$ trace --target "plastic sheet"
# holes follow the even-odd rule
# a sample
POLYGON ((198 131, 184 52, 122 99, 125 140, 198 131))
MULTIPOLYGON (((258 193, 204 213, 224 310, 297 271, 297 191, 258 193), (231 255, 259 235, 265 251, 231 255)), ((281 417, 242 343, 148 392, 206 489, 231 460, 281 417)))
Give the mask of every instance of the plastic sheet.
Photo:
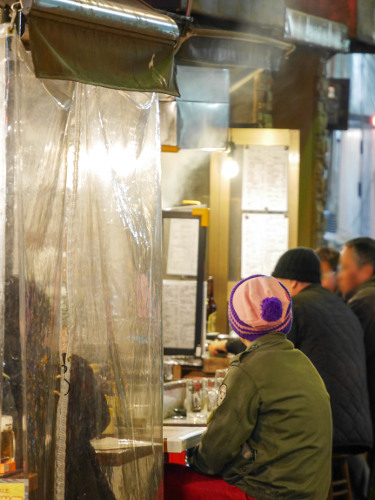
POLYGON ((6 276, 5 290, 9 298, 5 314, 5 351, 9 347, 4 369, 12 368, 10 377, 18 411, 26 416, 27 454, 22 448, 21 430, 17 430, 18 462, 25 472, 37 474, 38 488, 29 497, 40 500, 85 498, 95 500, 160 498, 163 456, 162 435, 160 303, 161 295, 161 265, 160 148, 157 98, 151 94, 125 92, 67 82, 43 81, 35 78, 30 59, 17 38, 8 37, 4 29, 0 41, 7 50, 6 80, 13 99, 8 105, 7 170, 13 169, 14 177, 7 177, 9 193, 14 189, 16 196, 9 198, 16 216, 13 231, 7 234, 9 252, 5 257, 13 263, 6 276))

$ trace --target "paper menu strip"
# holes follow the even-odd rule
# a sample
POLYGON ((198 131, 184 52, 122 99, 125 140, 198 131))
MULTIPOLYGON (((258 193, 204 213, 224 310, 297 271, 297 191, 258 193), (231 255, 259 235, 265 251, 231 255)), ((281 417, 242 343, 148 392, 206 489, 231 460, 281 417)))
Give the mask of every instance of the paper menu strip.
POLYGON ((264 213, 260 214, 242 214, 242 221, 241 263, 241 279, 256 274, 260 274, 271 275, 279 258, 288 248, 289 226, 289 219, 283 214, 271 214, 264 213))
POLYGON ((197 276, 198 272, 199 231, 199 219, 186 219, 174 218, 170 219, 168 249, 166 274, 170 275, 185 276, 197 276))
POLYGON ((196 281, 163 280, 163 298, 162 309, 163 339, 165 348, 170 348, 193 349, 195 345, 196 300, 197 285, 196 281))
POLYGON ((28 496, 28 480, 24 479, 19 480, 11 479, 2 479, 0 482, 0 499, 9 500, 27 500, 28 496))
POLYGON ((243 173, 242 196, 242 210, 247 211, 265 211, 288 212, 288 162, 289 154, 287 146, 249 146, 243 149, 243 173))

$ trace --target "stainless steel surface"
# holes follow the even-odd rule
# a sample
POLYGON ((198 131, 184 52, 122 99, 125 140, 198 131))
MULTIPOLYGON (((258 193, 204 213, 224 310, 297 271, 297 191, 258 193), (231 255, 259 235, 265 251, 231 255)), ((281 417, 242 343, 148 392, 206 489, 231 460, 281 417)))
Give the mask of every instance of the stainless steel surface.
POLYGON ((229 121, 229 103, 202 103, 182 101, 178 103, 178 146, 183 149, 225 149, 227 141, 229 121))
POLYGON ((227 140, 229 121, 229 70, 221 68, 205 68, 193 66, 182 66, 177 67, 177 82, 181 97, 174 102, 166 100, 160 102, 160 108, 161 136, 163 145, 177 146, 182 149, 225 149, 227 140))
POLYGON ((214 103, 229 103, 229 98, 228 92, 229 88, 229 70, 220 68, 204 68, 191 66, 177 65, 177 80, 181 95, 179 101, 214 103))
POLYGON ((175 22, 168 16, 148 7, 137 0, 127 0, 124 2, 120 2, 113 0, 109 1, 83 0, 26 0, 24 3, 24 12, 27 16, 32 9, 33 14, 39 11, 46 15, 61 16, 79 21, 83 21, 116 29, 122 29, 126 28, 126 32, 132 32, 142 36, 158 37, 158 38, 176 42, 179 37, 179 31, 175 22))
POLYGON ((170 418, 176 415, 175 409, 183 409, 186 395, 186 386, 187 384, 186 379, 170 382, 164 383, 163 400, 163 419, 170 418))
POLYGON ((267 29, 271 28, 278 31, 283 32, 285 9, 285 0, 204 0, 148 0, 149 4, 155 7, 187 15, 191 14, 193 17, 204 16, 208 16, 218 19, 258 25, 267 29))
POLYGON ((346 25, 315 16, 309 15, 299 11, 287 8, 286 12, 284 37, 297 42, 315 45, 336 51, 349 52, 349 47, 348 28, 346 25))
POLYGON ((164 361, 174 361, 176 365, 177 364, 183 366, 194 366, 199 367, 203 366, 203 361, 201 358, 197 358, 193 356, 187 355, 177 355, 175 356, 164 356, 164 361))
POLYGON ((241 67, 255 69, 262 68, 268 70, 278 70, 281 61, 286 55, 294 50, 294 45, 288 42, 250 32, 243 32, 220 29, 204 28, 198 28, 194 26, 190 26, 183 39, 180 39, 177 55, 178 61, 188 64, 198 64, 209 65, 222 68, 241 67))
POLYGON ((207 417, 208 419, 207 415, 205 418, 198 419, 191 417, 183 417, 182 419, 178 419, 168 418, 164 419, 163 424, 164 426, 183 427, 189 426, 200 427, 204 425, 207 425, 207 417))
POLYGON ((283 29, 285 10, 285 0, 275 0, 231 0, 230 2, 226 0, 193 0, 192 5, 192 13, 206 15, 222 19, 226 19, 244 23, 258 24, 264 26, 283 29))
POLYGON ((166 100, 162 98, 159 102, 160 120, 160 136, 162 145, 177 146, 177 102, 175 101, 166 100))
POLYGON ((188 379, 177 379, 179 380, 167 381, 169 382, 164 382, 164 391, 168 391, 170 390, 177 389, 184 390, 186 387, 186 380, 188 379))

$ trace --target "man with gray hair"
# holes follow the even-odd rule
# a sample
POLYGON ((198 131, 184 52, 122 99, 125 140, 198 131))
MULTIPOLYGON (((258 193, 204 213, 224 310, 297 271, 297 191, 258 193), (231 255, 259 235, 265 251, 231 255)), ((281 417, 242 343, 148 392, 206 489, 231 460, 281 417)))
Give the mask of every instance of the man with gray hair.
MULTIPOLYGON (((375 240, 368 237, 361 237, 349 241, 343 246, 340 258, 340 269, 338 277, 340 288, 347 303, 352 310, 357 316, 363 327, 366 358, 368 389, 369 389, 370 407, 372 417, 373 427, 375 424, 375 240)), ((371 494, 370 498, 375 498, 375 474, 374 453, 375 443, 374 441, 372 455, 372 479, 371 494)))
POLYGON ((373 440, 366 376, 366 362, 363 332, 359 320, 340 297, 321 286, 320 262, 315 252, 307 248, 299 247, 285 252, 276 264, 273 275, 287 287, 293 298, 293 327, 287 338, 312 361, 325 383, 331 398, 333 425, 333 452, 351 455, 349 463, 355 500, 362 500, 366 498, 368 486, 369 473, 362 454, 371 448, 373 440))

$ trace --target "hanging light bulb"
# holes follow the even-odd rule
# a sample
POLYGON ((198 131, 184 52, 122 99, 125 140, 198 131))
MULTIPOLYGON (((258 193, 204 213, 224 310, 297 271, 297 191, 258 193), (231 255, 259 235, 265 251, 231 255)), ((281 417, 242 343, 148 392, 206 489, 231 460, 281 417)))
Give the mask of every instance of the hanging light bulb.
POLYGON ((224 160, 222 166, 222 175, 227 178, 231 179, 237 176, 239 172, 239 166, 236 160, 233 159, 233 158, 228 155, 224 160))
POLYGON ((239 172, 239 166, 237 162, 234 158, 234 143, 229 143, 226 152, 226 159, 225 157, 222 163, 222 175, 226 178, 231 179, 237 176, 239 172))

